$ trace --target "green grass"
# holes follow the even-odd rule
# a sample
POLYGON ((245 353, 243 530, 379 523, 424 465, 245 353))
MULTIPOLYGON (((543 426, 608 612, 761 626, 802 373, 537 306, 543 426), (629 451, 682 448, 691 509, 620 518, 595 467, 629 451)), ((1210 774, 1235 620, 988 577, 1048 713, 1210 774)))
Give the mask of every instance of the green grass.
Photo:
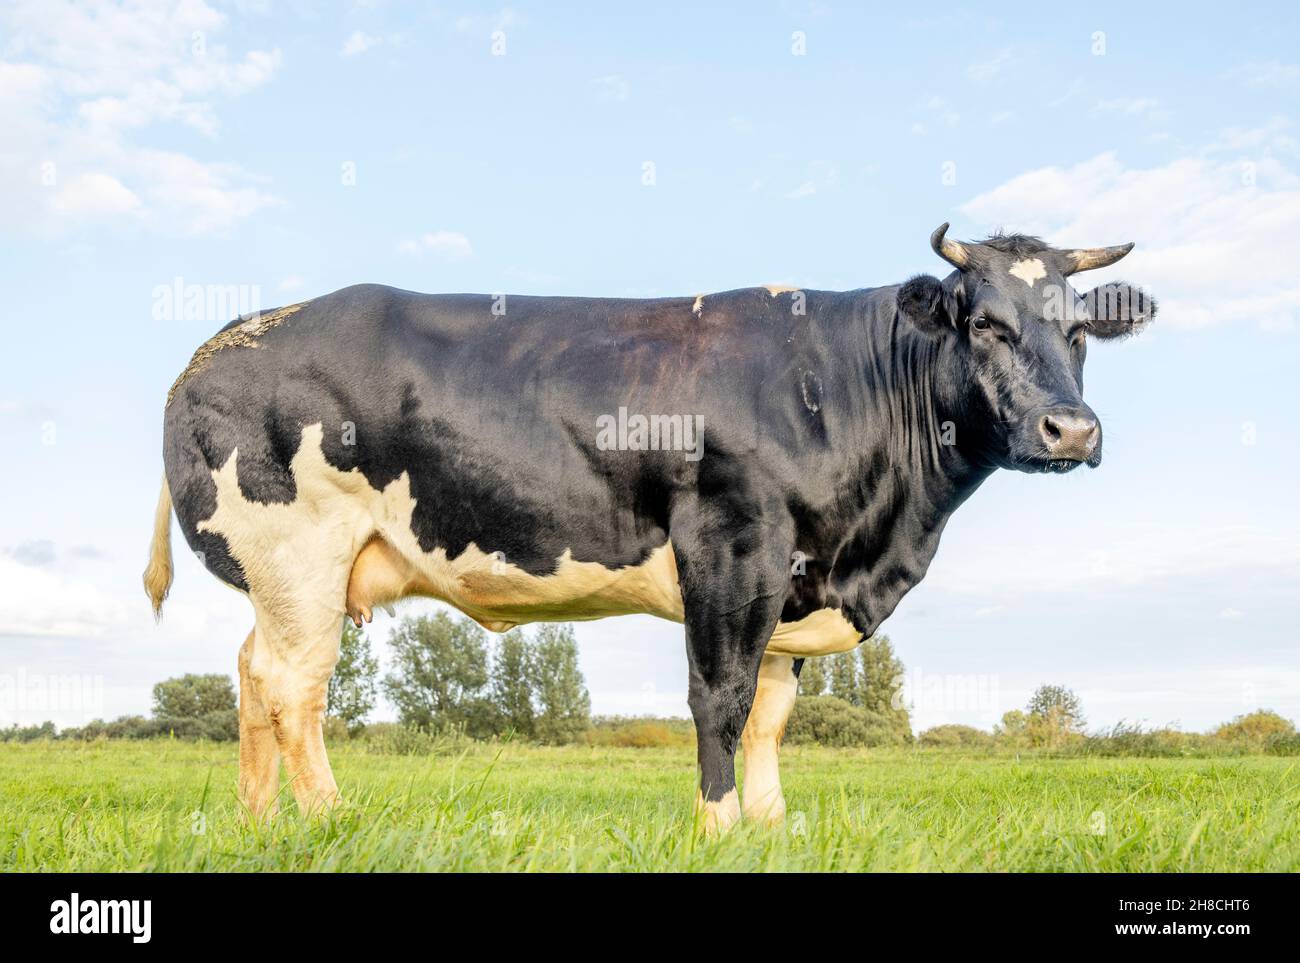
POLYGON ((941 751, 834 750, 791 747, 783 751, 783 775, 791 819, 778 831, 744 825, 717 841, 695 837, 690 816, 694 771, 692 750, 474 746, 441 756, 381 756, 344 745, 331 750, 335 771, 348 802, 330 818, 302 819, 291 802, 268 828, 245 827, 234 794, 237 756, 233 745, 164 741, 0 744, 0 871, 523 870, 685 871, 826 870, 979 871, 1300 871, 1300 766, 1292 759, 1263 756, 1217 759, 985 757, 941 751))

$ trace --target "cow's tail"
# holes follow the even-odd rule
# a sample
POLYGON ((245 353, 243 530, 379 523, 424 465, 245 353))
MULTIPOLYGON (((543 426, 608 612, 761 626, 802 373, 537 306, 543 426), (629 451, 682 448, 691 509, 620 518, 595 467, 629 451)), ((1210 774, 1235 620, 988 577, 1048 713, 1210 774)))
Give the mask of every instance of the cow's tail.
POLYGON ((163 603, 169 592, 173 578, 173 571, 170 534, 171 528, 172 500, 167 480, 164 474, 155 514, 154 527, 148 564, 143 574, 144 587, 152 603, 155 619, 160 619, 163 603))

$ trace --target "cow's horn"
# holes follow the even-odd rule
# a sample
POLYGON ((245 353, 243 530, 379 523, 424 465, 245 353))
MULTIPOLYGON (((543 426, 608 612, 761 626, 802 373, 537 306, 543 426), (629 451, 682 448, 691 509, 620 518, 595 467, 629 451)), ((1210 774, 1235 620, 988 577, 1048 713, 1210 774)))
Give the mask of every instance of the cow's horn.
POLYGON ((933 251, 957 268, 965 268, 970 262, 970 253, 962 243, 945 237, 949 225, 946 221, 932 233, 930 241, 933 251))
POLYGON ((1073 273, 1105 267, 1117 262, 1132 250, 1134 243, 1129 243, 1115 246, 1086 249, 1076 249, 1064 251, 1069 269, 1064 272, 1067 276, 1073 273))

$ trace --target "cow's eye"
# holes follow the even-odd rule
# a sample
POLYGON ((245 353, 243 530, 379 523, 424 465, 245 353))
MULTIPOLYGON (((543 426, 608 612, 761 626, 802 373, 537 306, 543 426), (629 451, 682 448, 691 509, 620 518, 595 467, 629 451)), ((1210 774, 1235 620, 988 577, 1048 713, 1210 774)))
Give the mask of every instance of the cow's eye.
POLYGON ((982 315, 977 315, 971 318, 971 327, 976 330, 981 331, 988 331, 991 325, 988 318, 982 315))

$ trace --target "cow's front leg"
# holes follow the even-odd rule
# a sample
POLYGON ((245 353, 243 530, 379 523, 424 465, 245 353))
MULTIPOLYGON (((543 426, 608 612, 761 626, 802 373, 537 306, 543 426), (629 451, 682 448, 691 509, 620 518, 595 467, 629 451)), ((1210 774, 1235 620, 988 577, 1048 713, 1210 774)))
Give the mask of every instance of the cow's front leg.
POLYGON ((688 700, 696 726, 700 783, 696 802, 703 831, 712 834, 729 828, 741 817, 735 779, 734 756, 753 703, 765 645, 778 621, 787 587, 783 560, 788 553, 753 546, 757 538, 751 533, 747 542, 720 544, 703 539, 674 539, 684 604, 688 661, 690 670, 688 700))
POLYGON ((787 656, 764 654, 760 667, 756 696, 742 735, 745 764, 743 795, 743 810, 746 818, 772 825, 778 824, 783 820, 786 810, 779 777, 778 751, 787 721, 797 696, 798 671, 804 661, 787 656))

